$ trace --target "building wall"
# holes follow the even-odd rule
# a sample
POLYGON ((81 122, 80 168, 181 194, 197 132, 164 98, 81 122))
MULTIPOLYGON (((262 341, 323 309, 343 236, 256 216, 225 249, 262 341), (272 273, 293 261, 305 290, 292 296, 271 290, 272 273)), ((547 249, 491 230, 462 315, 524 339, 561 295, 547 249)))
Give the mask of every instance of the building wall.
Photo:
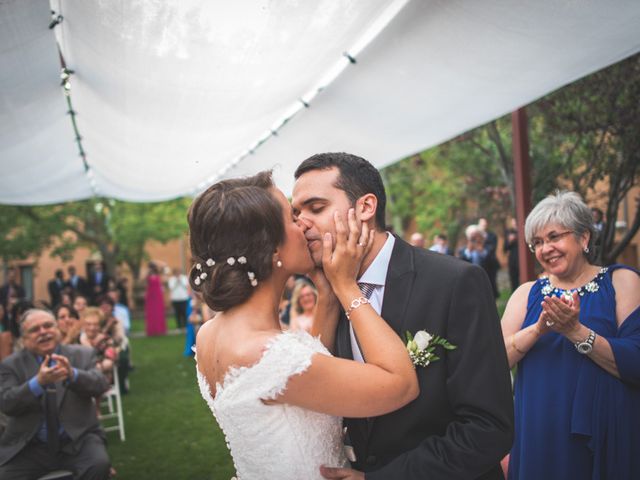
MULTIPOLYGON (((87 248, 77 248, 70 261, 64 262, 59 258, 51 256, 53 247, 42 252, 40 256, 18 261, 9 262, 11 266, 18 267, 23 273, 31 268, 32 274, 31 286, 27 284, 28 279, 26 274, 19 280, 28 291, 32 290, 32 300, 50 302, 47 285, 49 281, 53 279, 56 270, 61 268, 64 272, 65 280, 68 280, 68 267, 72 265, 76 268, 77 273, 86 279, 88 275, 88 265, 95 261, 99 261, 100 257, 94 254, 87 248)), ((167 272, 175 268, 186 271, 190 266, 190 254, 188 248, 188 242, 186 237, 163 244, 156 242, 149 242, 145 250, 150 260, 157 262, 161 267, 165 267, 167 272)), ((141 290, 134 291, 134 282, 129 268, 119 267, 116 273, 117 277, 124 276, 129 279, 129 298, 133 300, 137 296, 144 295, 144 279, 149 270, 145 261, 141 271, 141 290)), ((4 268, 0 268, 0 275, 4 284, 4 268)), ((169 306, 168 294, 165 290, 166 305, 169 306)))

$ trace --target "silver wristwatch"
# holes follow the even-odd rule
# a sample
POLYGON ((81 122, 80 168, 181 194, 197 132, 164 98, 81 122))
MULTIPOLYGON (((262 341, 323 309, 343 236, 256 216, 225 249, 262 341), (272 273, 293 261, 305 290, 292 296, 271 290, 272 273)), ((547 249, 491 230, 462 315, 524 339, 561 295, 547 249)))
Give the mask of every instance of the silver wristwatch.
POLYGON ((592 351, 596 336, 595 332, 591 329, 588 336, 585 340, 576 342, 574 345, 578 353, 586 355, 592 351))

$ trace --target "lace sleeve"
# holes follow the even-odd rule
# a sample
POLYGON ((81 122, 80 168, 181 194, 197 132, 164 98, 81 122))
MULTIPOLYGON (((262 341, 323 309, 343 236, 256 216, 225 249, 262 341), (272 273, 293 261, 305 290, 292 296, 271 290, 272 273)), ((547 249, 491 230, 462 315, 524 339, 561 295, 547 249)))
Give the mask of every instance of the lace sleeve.
POLYGON ((302 374, 311 365, 312 357, 315 353, 329 354, 318 339, 311 337, 307 332, 286 332, 275 337, 267 344, 265 352, 260 362, 252 370, 253 381, 263 385, 260 397, 264 399, 273 399, 284 392, 289 378, 295 375, 302 374))

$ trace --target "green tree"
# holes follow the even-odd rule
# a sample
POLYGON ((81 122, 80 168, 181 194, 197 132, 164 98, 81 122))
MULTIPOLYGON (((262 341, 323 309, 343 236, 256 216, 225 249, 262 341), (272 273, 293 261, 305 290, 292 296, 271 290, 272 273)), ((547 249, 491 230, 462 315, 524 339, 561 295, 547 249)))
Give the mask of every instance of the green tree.
POLYGON ((640 229, 640 208, 637 211, 619 242, 615 241, 615 222, 622 204, 632 187, 640 182, 640 54, 630 58, 572 84, 546 97, 536 104, 536 108, 544 118, 546 125, 545 138, 564 166, 560 186, 565 183, 584 197, 597 186, 606 202, 605 225, 600 253, 600 261, 606 264, 612 263, 640 229))
POLYGON ((113 273, 116 265, 123 263, 128 265, 135 278, 139 277, 141 265, 145 258, 144 246, 148 241, 155 240, 163 243, 181 236, 187 231, 186 213, 191 200, 181 199, 158 203, 132 203, 100 198, 49 206, 0 206, 0 255, 5 260, 21 258, 40 254, 44 248, 53 246, 52 255, 68 260, 76 248, 84 246, 100 253, 109 272, 113 273))
MULTIPOLYGON (((587 192, 600 192, 606 203, 606 222, 599 259, 604 264, 612 263, 640 229, 640 207, 619 242, 615 242, 615 222, 622 204, 630 189, 640 182, 640 54, 578 81, 545 97, 528 107, 533 199, 534 204, 556 189, 569 188, 587 198, 587 192)), ((504 116, 466 133, 448 142, 386 168, 384 178, 390 194, 390 211, 405 229, 411 218, 415 218, 419 228, 427 230, 440 222, 451 227, 449 234, 480 215, 490 218, 495 226, 503 223, 505 217, 515 212, 510 116, 504 116)))
POLYGON ((413 218, 419 230, 430 234, 446 232, 453 247, 463 229, 481 216, 490 218, 495 227, 501 225, 511 210, 511 197, 509 183, 513 184, 512 169, 508 171, 510 156, 505 153, 511 146, 504 143, 498 133, 499 128, 506 128, 497 121, 459 136, 455 139, 397 163, 384 169, 383 176, 389 199, 389 212, 404 232, 413 218))

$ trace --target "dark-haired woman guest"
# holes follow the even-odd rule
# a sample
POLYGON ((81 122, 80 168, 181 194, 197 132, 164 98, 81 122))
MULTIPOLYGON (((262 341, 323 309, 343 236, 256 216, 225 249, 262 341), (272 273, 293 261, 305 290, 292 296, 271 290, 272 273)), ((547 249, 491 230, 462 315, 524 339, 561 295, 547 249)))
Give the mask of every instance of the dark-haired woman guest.
POLYGON ((510 366, 518 364, 515 392, 516 437, 510 459, 509 478, 521 480, 558 479, 601 479, 631 480, 640 478, 640 279, 637 271, 622 265, 603 267, 592 263, 595 234, 590 210, 575 192, 561 192, 543 199, 530 213, 525 223, 525 236, 531 250, 548 276, 520 285, 509 301, 501 323, 510 366))
POLYGON ((61 344, 80 344, 80 335, 82 330, 82 326, 79 315, 72 306, 63 304, 57 307, 54 312, 54 315, 57 321, 58 327, 62 335, 61 344))

